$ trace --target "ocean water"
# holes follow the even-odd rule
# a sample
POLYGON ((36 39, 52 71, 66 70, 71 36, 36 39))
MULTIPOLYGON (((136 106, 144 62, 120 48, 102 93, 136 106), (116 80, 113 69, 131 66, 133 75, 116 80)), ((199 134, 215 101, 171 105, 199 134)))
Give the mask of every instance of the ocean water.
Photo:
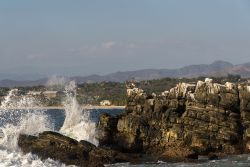
MULTIPOLYGON (((18 147, 17 142, 19 134, 23 133, 32 135, 36 135, 41 132, 49 130, 58 132, 76 139, 77 140, 86 140, 98 146, 98 142, 96 139, 96 122, 99 115, 104 112, 114 115, 124 111, 121 109, 99 109, 85 110, 80 107, 76 100, 76 86, 74 82, 71 82, 65 86, 66 96, 63 103, 64 105, 64 109, 39 109, 39 101, 30 97, 17 98, 15 94, 19 91, 15 89, 11 90, 2 102, 0 108, 0 167, 64 167, 64 164, 51 159, 41 160, 36 155, 28 154, 23 154, 18 147)), ((224 158, 224 159, 213 161, 205 161, 197 163, 169 163, 158 161, 160 162, 145 162, 142 164, 135 164, 125 163, 106 165, 108 167, 183 167, 191 167, 195 166, 204 167, 250 167, 250 155, 238 155, 224 158)))
POLYGON ((197 163, 183 163, 185 162, 174 163, 160 162, 162 161, 156 162, 146 162, 142 164, 135 164, 123 163, 117 164, 107 165, 107 167, 250 167, 250 155, 244 154, 245 155, 240 155, 230 156, 219 160, 215 160, 197 163))

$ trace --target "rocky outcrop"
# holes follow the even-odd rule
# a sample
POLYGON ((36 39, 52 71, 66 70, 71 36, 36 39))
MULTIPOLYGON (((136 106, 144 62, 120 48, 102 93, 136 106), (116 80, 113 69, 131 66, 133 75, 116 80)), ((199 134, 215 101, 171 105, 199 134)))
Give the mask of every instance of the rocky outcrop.
POLYGON ((23 134, 19 136, 18 144, 21 149, 24 153, 29 153, 29 152, 33 153, 37 155, 43 159, 51 158, 59 161, 68 165, 74 165, 86 167, 101 167, 105 164, 132 161, 127 156, 117 151, 112 150, 107 148, 101 148, 94 145, 86 141, 81 141, 79 142, 75 140, 55 132, 46 131, 42 133, 37 136, 32 136, 23 134))
POLYGON ((173 88, 157 96, 145 93, 142 89, 136 88, 134 84, 130 84, 127 91, 128 97, 125 113, 114 118, 106 114, 101 116, 99 120, 98 126, 100 134, 99 137, 102 145, 108 145, 123 152, 140 152, 158 154, 162 157, 169 159, 181 160, 187 158, 197 158, 198 155, 214 155, 233 154, 246 152, 250 146, 250 116, 250 86, 242 83, 229 83, 221 84, 215 83, 208 78, 204 81, 199 81, 195 84, 179 83, 173 88))
POLYGON ((136 153, 144 153, 151 160, 177 161, 196 160, 200 156, 208 156, 208 159, 216 159, 220 156, 230 154, 248 153, 250 149, 250 86, 246 83, 227 83, 223 84, 214 83, 209 77, 204 81, 199 81, 195 84, 180 83, 168 91, 164 91, 161 95, 149 94, 138 88, 133 84, 128 85, 127 93, 128 97, 125 112, 116 116, 112 116, 106 113, 101 115, 97 124, 98 130, 99 148, 85 141, 78 141, 54 132, 43 132, 37 136, 23 135, 19 136, 18 144, 24 153, 31 152, 36 154, 43 159, 50 158, 60 161, 68 165, 73 165, 90 167, 95 166, 102 166, 109 163, 139 161, 145 159, 136 153))

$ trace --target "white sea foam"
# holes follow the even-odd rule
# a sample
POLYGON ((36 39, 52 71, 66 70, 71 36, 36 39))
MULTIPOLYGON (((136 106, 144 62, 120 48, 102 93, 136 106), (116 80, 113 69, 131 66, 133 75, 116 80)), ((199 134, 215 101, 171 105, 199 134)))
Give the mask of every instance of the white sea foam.
MULTIPOLYGON (((42 161, 36 156, 31 154, 23 154, 18 147, 17 143, 19 134, 23 134, 36 135, 41 132, 55 129, 49 120, 47 115, 42 110, 28 109, 23 110, 19 108, 33 108, 41 105, 40 104, 39 100, 34 97, 28 96, 23 95, 23 96, 18 95, 18 89, 11 89, 4 99, 1 104, 0 109, 0 166, 19 166, 44 167, 65 166, 65 165, 56 161, 49 159, 42 161)), ((60 132, 75 139, 80 140, 86 140, 96 145, 99 145, 96 139, 95 126, 95 120, 91 119, 91 111, 87 110, 85 111, 81 108, 76 99, 76 90, 77 88, 75 82, 69 82, 65 87, 66 96, 63 103, 65 108, 65 120, 63 125, 60 130, 60 132)), ((54 80, 50 82, 49 81, 49 85, 54 84, 54 80)), ((60 83, 64 83, 64 79, 60 79, 60 83)))
MULTIPOLYGON (((0 166, 29 166, 40 167, 65 166, 65 165, 56 161, 49 159, 42 161, 36 156, 31 154, 23 154, 19 148, 17 143, 19 134, 37 135, 41 132, 51 130, 55 130, 53 126, 45 112, 40 109, 39 110, 33 109, 27 109, 28 108, 33 108, 40 105, 40 103, 36 98, 28 96, 18 96, 18 89, 12 89, 4 99, 1 104, 0 109, 0 166), (26 108, 26 109, 20 109, 21 108, 26 108)), ((83 111, 76 99, 76 90, 77 88, 75 82, 70 82, 65 86, 66 98, 64 99, 65 115, 65 121, 60 131, 62 133, 78 140, 86 140, 96 145, 99 144, 98 143, 95 137, 95 121, 90 119, 91 113, 90 111, 83 111)))
MULTIPOLYGON (((40 160, 36 155, 30 154, 23 154, 19 148, 17 143, 19 134, 37 135, 41 132, 50 130, 51 131, 55 130, 53 126, 48 117, 43 110, 39 109, 34 109, 34 107, 40 106, 40 102, 35 97, 22 95, 23 96, 17 95, 19 94, 18 89, 11 89, 2 102, 0 108, 0 167, 4 166, 8 167, 11 166, 42 167, 66 166, 59 162, 55 161, 51 159, 44 160, 40 160), (19 109, 21 108, 27 108, 25 109, 19 109)), ((65 120, 60 132, 75 139, 80 140, 86 140, 96 145, 98 145, 95 135, 95 120, 91 119, 91 110, 83 111, 76 99, 76 90, 77 88, 75 82, 69 82, 65 87, 66 96, 63 103, 65 108, 65 120)))
POLYGON ((39 110, 22 110, 18 108, 20 108, 37 106, 38 103, 35 98, 23 96, 17 96, 18 92, 18 89, 12 89, 4 99, 1 104, 0 108, 0 129, 1 133, 0 144, 0 166, 28 166, 35 167, 64 166, 58 162, 54 161, 50 159, 42 161, 35 155, 29 154, 24 155, 20 150, 17 145, 19 134, 24 134, 35 135, 41 132, 49 130, 53 130, 53 127, 50 122, 47 115, 45 115, 43 111, 39 110))
POLYGON ((40 160, 36 155, 28 154, 23 155, 23 154, 17 151, 13 151, 5 150, 0 149, 0 166, 3 167, 64 167, 65 165, 57 161, 51 160, 53 159, 48 159, 44 161, 40 160))

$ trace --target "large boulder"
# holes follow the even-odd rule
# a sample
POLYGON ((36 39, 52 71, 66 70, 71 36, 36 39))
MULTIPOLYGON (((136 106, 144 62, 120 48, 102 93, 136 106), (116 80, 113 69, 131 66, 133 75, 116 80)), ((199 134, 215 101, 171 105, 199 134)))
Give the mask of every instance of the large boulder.
POLYGON ((25 154, 30 152, 37 155, 42 159, 53 158, 51 159, 57 160, 68 165, 74 165, 88 167, 101 167, 105 164, 115 163, 120 162, 125 162, 129 161, 128 157, 121 153, 120 152, 105 148, 99 148, 92 144, 88 142, 83 140, 79 142, 73 139, 55 132, 48 131, 41 133, 37 136, 34 136, 22 134, 19 137, 18 141, 18 145, 25 154))

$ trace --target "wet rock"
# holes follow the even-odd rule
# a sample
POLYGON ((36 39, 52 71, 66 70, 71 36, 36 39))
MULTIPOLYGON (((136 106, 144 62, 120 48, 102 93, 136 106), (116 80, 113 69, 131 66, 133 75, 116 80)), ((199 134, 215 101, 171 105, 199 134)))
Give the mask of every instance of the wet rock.
POLYGON ((218 156, 214 154, 210 154, 208 157, 209 160, 218 160, 220 158, 218 156))
POLYGON ((105 148, 99 148, 92 144, 88 142, 83 140, 79 142, 75 140, 55 132, 48 131, 39 134, 38 136, 33 136, 22 134, 19 137, 18 141, 18 145, 25 154, 30 152, 37 155, 42 159, 53 158, 51 159, 57 160, 68 165, 74 165, 88 167, 100 167, 105 165, 103 164, 107 164, 119 162, 125 162, 129 161, 128 157, 121 153, 120 152, 105 148))
POLYGON ((95 166, 95 165, 97 162, 102 165, 105 164, 116 163, 127 162, 132 160, 127 157, 126 155, 114 150, 105 148, 97 148, 92 150, 89 153, 89 157, 88 161, 90 165, 88 166, 95 166))

